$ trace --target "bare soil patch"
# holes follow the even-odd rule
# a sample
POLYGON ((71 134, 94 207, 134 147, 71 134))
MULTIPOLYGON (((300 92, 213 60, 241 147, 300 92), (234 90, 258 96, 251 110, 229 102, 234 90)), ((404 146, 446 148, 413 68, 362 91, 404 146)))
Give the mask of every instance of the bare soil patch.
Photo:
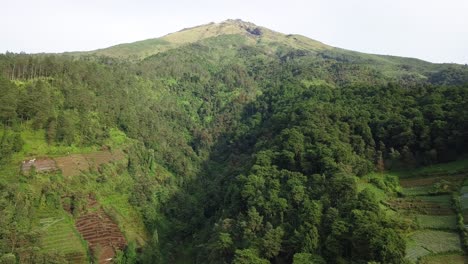
POLYGON ((26 174, 30 172, 33 167, 34 167, 36 172, 40 173, 51 172, 58 170, 56 163, 53 159, 47 158, 34 158, 32 159, 24 160, 21 165, 21 171, 26 174))
POLYGON ((91 170, 98 170, 101 165, 123 159, 125 156, 121 150, 111 151, 105 150, 87 154, 75 154, 63 157, 60 157, 55 159, 64 176, 69 177, 77 176, 83 172, 87 172, 91 170))

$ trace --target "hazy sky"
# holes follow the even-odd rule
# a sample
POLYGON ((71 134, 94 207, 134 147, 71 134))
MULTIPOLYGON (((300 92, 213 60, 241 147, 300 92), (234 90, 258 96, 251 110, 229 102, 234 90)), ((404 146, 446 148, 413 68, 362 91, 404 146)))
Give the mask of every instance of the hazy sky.
POLYGON ((333 46, 370 53, 415 57, 434 62, 447 62, 468 63, 468 0, 299 0, 239 0, 235 1, 207 0, 74 0, 0 0, 0 52, 10 51, 17 52, 55 52, 98 49, 117 44, 158 37, 185 28, 214 21, 219 22, 229 18, 239 18, 280 32, 301 34, 333 46))

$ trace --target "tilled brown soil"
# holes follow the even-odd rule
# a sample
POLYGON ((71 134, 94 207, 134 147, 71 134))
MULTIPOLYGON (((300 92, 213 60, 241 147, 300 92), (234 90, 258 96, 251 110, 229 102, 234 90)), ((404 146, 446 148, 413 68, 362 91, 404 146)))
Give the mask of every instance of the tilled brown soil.
POLYGON ((111 151, 106 150, 87 154, 74 154, 67 156, 55 158, 57 165, 61 170, 63 175, 67 177, 77 176, 83 172, 87 172, 91 170, 96 170, 103 164, 109 163, 111 162, 120 160, 124 158, 124 154, 121 150, 111 151))
POLYGON ((29 173, 32 168, 34 167, 36 172, 50 172, 58 170, 56 163, 53 159, 47 158, 34 158, 32 159, 24 160, 21 165, 21 171, 24 173, 29 173))
POLYGON ((36 172, 51 172, 61 170, 64 176, 77 176, 83 172, 87 172, 91 170, 98 170, 101 165, 111 162, 120 160, 125 157, 121 150, 110 151, 108 150, 101 150, 101 151, 85 154, 73 154, 66 156, 54 158, 32 158, 23 161, 21 165, 21 171, 26 174, 34 167, 36 172))
POLYGON ((99 263, 111 263, 112 258, 115 256, 116 250, 123 250, 128 243, 117 225, 92 198, 90 199, 90 208, 93 210, 81 216, 76 220, 75 225, 78 231, 87 242, 93 254, 98 256, 99 263))
POLYGON ((400 199, 394 199, 388 202, 391 207, 396 210, 400 210, 416 212, 421 214, 434 215, 452 215, 455 213, 452 208, 445 206, 442 204, 434 202, 425 201, 418 199, 404 199, 398 198, 400 199))

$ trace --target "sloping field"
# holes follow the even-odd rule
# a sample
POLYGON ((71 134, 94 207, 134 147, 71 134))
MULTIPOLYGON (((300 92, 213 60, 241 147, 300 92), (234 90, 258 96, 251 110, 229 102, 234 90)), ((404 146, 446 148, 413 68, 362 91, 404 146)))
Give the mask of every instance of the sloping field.
POLYGON ((460 238, 458 233, 452 232, 429 230, 421 230, 415 232, 408 237, 407 252, 407 258, 413 261, 417 261, 417 259, 423 256, 431 254, 435 254, 449 252, 463 252, 461 246, 460 238))
POLYGON ((74 228, 72 219, 68 215, 45 210, 41 210, 39 213, 39 227, 43 234, 41 241, 42 250, 49 253, 57 254, 63 256, 71 263, 77 264, 88 263, 88 256, 85 243, 81 239, 74 228))
POLYGON ((443 195, 445 196, 423 196, 391 199, 388 203, 393 209, 417 214, 436 215, 453 215, 455 211, 451 208, 450 203, 449 196, 443 195))
POLYGON ((39 159, 33 158, 35 159, 31 159, 23 161, 21 167, 21 171, 26 174, 34 167, 35 171, 40 173, 43 172, 50 172, 58 170, 58 169, 54 160, 49 158, 37 158, 39 159))
POLYGON ((88 243, 89 247, 93 254, 97 258, 99 263, 111 263, 112 258, 114 257, 117 250, 123 250, 127 243, 125 238, 117 225, 94 200, 90 199, 90 211, 77 219, 75 225, 78 231, 88 243))
POLYGON ((416 215, 416 220, 421 228, 428 229, 449 230, 457 230, 457 219, 456 215, 439 216, 431 215, 416 215))
POLYGON ((57 165, 62 172, 63 176, 76 176, 80 174, 82 172, 84 172, 88 171, 89 167, 87 160, 85 159, 84 155, 80 154, 72 154, 72 155, 61 157, 55 158, 57 165))
POLYGON ((115 161, 122 160, 125 156, 121 150, 110 151, 106 150, 87 154, 75 154, 67 156, 55 158, 57 165, 61 170, 63 175, 68 177, 77 176, 83 172, 87 172, 92 169, 97 170, 100 165, 115 161))
POLYGON ((122 160, 125 156, 121 150, 111 151, 107 150, 100 151, 86 154, 71 154, 71 155, 53 158, 35 158, 24 160, 21 164, 21 171, 24 173, 29 173, 33 166, 36 172, 50 172, 58 170, 61 170, 64 176, 76 176, 83 172, 87 172, 91 170, 99 170, 100 165, 115 161, 122 160))
POLYGON ((453 183, 458 184, 462 183, 466 176, 466 174, 458 174, 456 175, 441 176, 423 177, 413 178, 401 179, 400 181, 400 185, 405 188, 409 188, 417 186, 417 187, 424 186, 432 185, 439 182, 444 181, 450 182, 453 183))
POLYGON ((433 187, 429 185, 430 186, 418 186, 412 187, 402 188, 402 193, 406 196, 414 196, 427 195, 431 193, 432 190, 433 192, 433 187))
POLYGON ((419 262, 419 264, 464 264, 468 262, 468 258, 465 256, 461 254, 446 254, 448 255, 443 255, 427 256, 422 258, 419 262))
MULTIPOLYGON (((446 264, 455 263, 467 263, 465 258, 458 231, 457 216, 455 213, 452 197, 453 192, 459 191, 461 186, 468 176, 467 171, 467 164, 466 160, 431 166, 417 169, 413 171, 407 171, 406 175, 402 174, 405 178, 400 178, 401 193, 404 197, 387 200, 387 204, 396 211, 400 212, 402 217, 414 221, 419 230, 408 234, 406 239, 407 249, 407 259, 414 263, 442 263, 446 264)), ((468 186, 464 192, 462 188, 461 197, 462 208, 465 203, 468 210, 468 194, 464 196, 468 191, 468 186)))

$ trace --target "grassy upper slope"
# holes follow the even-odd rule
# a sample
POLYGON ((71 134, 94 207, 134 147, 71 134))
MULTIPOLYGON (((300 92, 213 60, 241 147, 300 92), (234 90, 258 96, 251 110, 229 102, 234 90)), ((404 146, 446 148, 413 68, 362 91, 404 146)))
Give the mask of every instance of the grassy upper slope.
POLYGON ((273 47, 280 44, 290 46, 298 49, 317 50, 331 49, 331 47, 317 41, 298 35, 287 35, 273 31, 263 27, 259 27, 251 23, 238 20, 227 20, 220 23, 211 23, 183 30, 157 38, 117 45, 107 48, 81 53, 73 53, 76 54, 92 54, 120 58, 127 58, 140 59, 188 44, 195 43, 202 40, 223 35, 239 35, 247 37, 249 41, 249 45, 260 45, 273 47))
POLYGON ((152 56, 193 44, 221 43, 221 46, 227 50, 233 45, 226 36, 235 36, 243 39, 243 46, 258 48, 267 54, 279 55, 286 59, 294 57, 305 57, 321 65, 327 65, 335 63, 357 66, 376 70, 389 79, 395 81, 403 81, 407 83, 426 81, 437 83, 439 79, 444 80, 446 76, 439 77, 433 77, 439 73, 457 71, 457 78, 463 80, 468 79, 468 71, 465 66, 452 64, 434 64, 419 59, 380 55, 362 53, 329 46, 318 41, 296 34, 284 34, 241 20, 227 20, 220 23, 212 23, 185 29, 157 38, 122 44, 87 52, 73 52, 68 54, 77 56, 90 55, 95 55, 130 60, 139 61, 152 56), (208 41, 212 39, 221 39, 217 41, 208 41))

